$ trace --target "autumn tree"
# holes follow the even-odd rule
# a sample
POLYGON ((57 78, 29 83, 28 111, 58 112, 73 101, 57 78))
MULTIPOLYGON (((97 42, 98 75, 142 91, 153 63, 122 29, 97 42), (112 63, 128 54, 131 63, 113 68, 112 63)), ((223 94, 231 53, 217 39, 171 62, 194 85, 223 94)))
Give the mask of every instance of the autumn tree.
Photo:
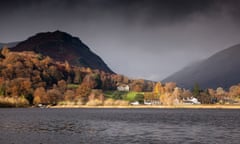
POLYGON ((96 99, 97 99, 103 102, 104 100, 103 91, 102 90, 98 90, 94 89, 96 90, 91 90, 91 92, 88 97, 89 102, 90 101, 96 99))
POLYGON ((160 102, 164 105, 173 105, 174 101, 174 99, 171 94, 172 93, 166 92, 160 96, 160 102))
POLYGON ((53 66, 50 66, 48 70, 50 74, 50 76, 51 76, 53 81, 51 82, 55 83, 63 78, 63 74, 56 68, 58 67, 51 65, 53 66))
POLYGON ((123 76, 123 78, 122 82, 126 84, 130 83, 129 82, 129 78, 125 76, 123 76))
POLYGON ((178 99, 178 101, 181 97, 183 92, 181 88, 175 87, 173 92, 172 95, 173 99, 176 100, 178 99))
POLYGON ((83 83, 77 88, 76 92, 76 96, 77 100, 78 100, 84 104, 87 102, 89 94, 90 94, 91 90, 91 89, 88 84, 84 83, 83 83))
POLYGON ((17 77, 26 77, 24 76, 25 72, 25 68, 22 62, 20 61, 16 61, 18 62, 14 63, 14 65, 13 65, 15 70, 14 70, 16 78, 17 77))
POLYGON ((139 92, 143 91, 144 84, 144 80, 140 79, 136 80, 132 80, 132 81, 130 85, 130 89, 133 91, 139 92))
MULTIPOLYGON (((5 89, 5 94, 8 96, 16 97, 23 96, 26 98, 29 98, 26 96, 30 96, 32 94, 32 90, 31 83, 30 79, 24 78, 16 78, 12 80, 6 80, 4 85, 5 89)), ((29 99, 30 101, 30 98, 29 99)))
POLYGON ((56 105, 58 102, 63 100, 63 96, 59 90, 57 89, 51 89, 47 91, 47 96, 50 103, 51 104, 56 105))
POLYGON ((25 79, 21 82, 20 93, 21 91, 21 96, 24 96, 29 102, 31 105, 33 102, 33 96, 32 81, 31 83, 30 79, 25 79))
POLYGON ((102 88, 104 90, 115 90, 116 89, 116 85, 114 81, 112 80, 110 75, 108 74, 101 74, 102 88))
POLYGON ((72 90, 67 90, 64 94, 64 100, 69 101, 74 101, 75 97, 75 92, 72 90))
POLYGON ((131 89, 133 90, 131 91, 139 92, 143 91, 143 85, 139 83, 137 83, 133 85, 131 89))
POLYGON ((216 96, 218 100, 221 104, 224 104, 226 102, 224 100, 226 96, 226 92, 225 91, 222 87, 218 87, 216 90, 216 96))
POLYGON ((214 103, 214 100, 210 95, 208 91, 209 90, 204 90, 206 91, 200 92, 200 95, 198 97, 199 102, 202 104, 210 104, 214 103))
POLYGON ((168 82, 164 84, 166 85, 164 87, 165 91, 170 93, 173 92, 174 88, 176 87, 176 83, 174 82, 168 82))
POLYGON ((38 70, 32 70, 31 79, 33 87, 33 88, 44 87, 46 86, 46 82, 44 82, 41 76, 41 72, 38 70))
POLYGON ((157 82, 155 86, 154 85, 153 93, 156 94, 163 94, 164 93, 164 89, 162 84, 160 83, 162 82, 157 82))
MULTIPOLYGON (((144 86, 143 90, 147 92, 149 92, 153 90, 154 88, 155 82, 149 81, 147 81, 144 86)), ((164 88, 162 85, 162 93, 164 93, 164 88)))
POLYGON ((239 99, 240 97, 240 85, 233 85, 235 86, 231 86, 229 89, 229 97, 232 99, 239 99))
POLYGON ((67 84, 65 80, 60 80, 59 82, 58 80, 57 86, 59 91, 63 94, 65 91, 67 87, 67 84))
POLYGON ((209 88, 208 91, 209 94, 213 99, 216 95, 216 91, 213 89, 209 88))
POLYGON ((42 60, 40 61, 41 65, 42 65, 46 68, 48 68, 51 63, 53 63, 53 60, 48 56, 47 56, 42 60))
POLYGON ((42 104, 46 104, 50 103, 47 97, 47 95, 44 87, 38 87, 40 88, 36 88, 33 95, 34 95, 33 104, 36 104, 34 105, 39 104, 41 103, 42 104))
POLYGON ((83 82, 83 83, 87 84, 91 89, 100 89, 102 87, 102 83, 100 77, 100 75, 98 74, 88 74, 84 77, 83 82))
POLYGON ((186 90, 184 89, 181 96, 182 100, 184 97, 184 99, 192 97, 192 94, 190 90, 186 90))

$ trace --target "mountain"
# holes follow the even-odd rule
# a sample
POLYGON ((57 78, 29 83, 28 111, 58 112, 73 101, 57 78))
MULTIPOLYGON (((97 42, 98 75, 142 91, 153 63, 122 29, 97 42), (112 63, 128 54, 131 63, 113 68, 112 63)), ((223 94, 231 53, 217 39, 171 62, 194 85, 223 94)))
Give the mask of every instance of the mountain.
POLYGON ((8 48, 14 47, 20 42, 11 42, 9 43, 0 43, 0 49, 4 47, 5 46, 10 47, 8 48))
POLYGON ((233 85, 236 84, 240 83, 240 56, 239 58, 240 50, 240 44, 236 45, 221 51, 213 55, 207 59, 193 65, 187 67, 177 72, 163 80, 163 82, 173 81, 177 83, 180 87, 191 88, 193 87, 195 83, 199 84, 201 88, 215 88, 219 87, 228 88, 233 85))
POLYGON ((62 62, 67 61, 72 65, 84 67, 89 67, 92 69, 96 69, 104 71, 110 73, 114 73, 105 63, 101 58, 90 50, 79 38, 71 36, 71 35, 64 32, 58 31, 54 31, 56 32, 51 32, 39 33, 34 36, 31 37, 26 40, 21 42, 11 49, 11 51, 35 51, 33 52, 39 53, 45 56, 49 56, 55 60, 60 61, 62 62))

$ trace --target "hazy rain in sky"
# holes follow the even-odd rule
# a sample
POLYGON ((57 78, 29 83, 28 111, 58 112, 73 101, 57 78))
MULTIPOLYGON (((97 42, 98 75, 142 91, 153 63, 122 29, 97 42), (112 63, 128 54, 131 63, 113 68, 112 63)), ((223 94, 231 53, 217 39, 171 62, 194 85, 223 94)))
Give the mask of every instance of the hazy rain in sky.
POLYGON ((216 52, 239 43, 240 31, 239 15, 240 11, 240 1, 232 0, 160 0, 80 0, 1 0, 0 5, 1 5, 0 14, 1 19, 0 30, 0 42, 4 43, 7 42, 21 41, 39 32, 61 30, 78 37, 105 61, 113 71, 135 78, 142 78, 154 80, 160 80, 190 64, 192 64, 210 56, 216 52))

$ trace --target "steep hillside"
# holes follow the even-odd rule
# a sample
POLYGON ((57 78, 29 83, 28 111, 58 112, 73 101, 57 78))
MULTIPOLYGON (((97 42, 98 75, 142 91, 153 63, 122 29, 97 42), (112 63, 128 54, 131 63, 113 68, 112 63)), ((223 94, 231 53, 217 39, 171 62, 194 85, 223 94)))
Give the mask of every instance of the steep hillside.
POLYGON ((232 85, 239 83, 240 83, 240 76, 239 78, 240 70, 240 56, 239 58, 240 50, 240 45, 236 45, 234 46, 226 49, 217 53, 205 60, 194 65, 187 67, 163 80, 163 82, 172 81, 176 82, 179 86, 187 88, 192 88, 195 83, 197 83, 203 88, 215 88, 219 87, 228 88, 232 85))
POLYGON ((103 60, 89 49, 79 38, 75 37, 72 36, 64 32, 58 31, 53 32, 39 33, 18 44, 17 46, 12 48, 11 50, 14 51, 33 51, 37 53, 39 53, 45 56, 49 56, 55 60, 64 62, 66 60, 72 65, 78 66, 89 67, 93 69, 96 69, 111 73, 113 73, 113 71, 105 64, 103 60))

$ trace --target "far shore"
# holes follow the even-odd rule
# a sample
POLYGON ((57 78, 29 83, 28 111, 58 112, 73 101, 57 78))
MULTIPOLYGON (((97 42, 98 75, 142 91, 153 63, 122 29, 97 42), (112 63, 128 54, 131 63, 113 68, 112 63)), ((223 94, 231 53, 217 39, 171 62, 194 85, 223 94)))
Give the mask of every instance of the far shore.
POLYGON ((57 106, 51 106, 48 108, 123 108, 121 109, 128 108, 126 109, 133 108, 143 108, 164 109, 240 109, 240 105, 177 105, 171 106, 155 105, 143 105, 131 106, 133 105, 125 106, 88 106, 84 105, 80 106, 75 106, 65 105, 59 106, 59 105, 57 106))

